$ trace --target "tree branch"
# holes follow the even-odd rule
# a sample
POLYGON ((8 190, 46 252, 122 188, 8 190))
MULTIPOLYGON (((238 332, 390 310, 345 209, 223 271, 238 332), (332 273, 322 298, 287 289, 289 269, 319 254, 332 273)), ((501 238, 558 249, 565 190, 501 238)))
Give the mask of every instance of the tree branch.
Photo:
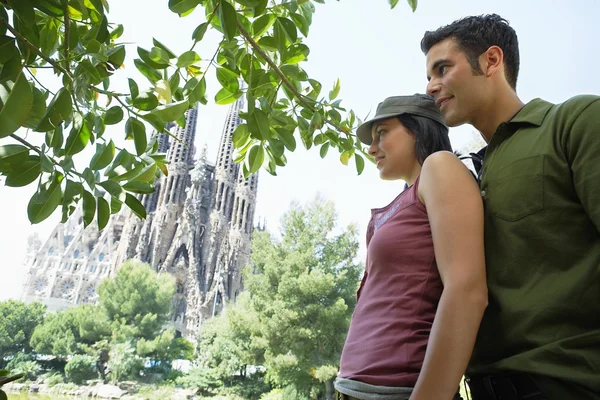
MULTIPOLYGON (((46 155, 37 147, 29 143, 29 142, 14 134, 11 134, 10 137, 19 142, 31 150, 39 154, 40 156, 45 155, 53 164, 62 168, 62 167, 59 162, 58 162, 52 157, 50 157, 46 155)), ((63 167, 63 171, 68 175, 72 173, 77 176, 78 176, 83 179, 83 175, 74 170, 66 171, 65 171, 63 167)))
POLYGON ((36 82, 43 88, 48 92, 54 96, 55 96, 55 93, 54 93, 47 88, 38 80, 34 74, 27 65, 25 68, 36 82))
MULTIPOLYGON (((275 72, 279 76, 283 83, 291 93, 293 93, 297 100, 303 107, 308 109, 313 112, 315 112, 315 108, 305 100, 305 96, 298 92, 295 86, 291 83, 287 77, 275 63, 269 55, 265 52, 244 27, 239 20, 236 20, 236 24, 245 40, 249 42, 256 53, 257 52, 275 72)), ((327 118, 324 122, 329 124, 349 136, 356 136, 350 132, 327 118)))
POLYGON ((69 50, 69 43, 70 27, 69 16, 68 3, 64 3, 66 4, 64 11, 64 25, 65 29, 64 34, 64 53, 65 69, 70 73, 69 50))
POLYGON ((20 40, 24 43, 31 49, 32 49, 34 53, 44 60, 63 73, 68 76, 70 80, 73 80, 73 77, 70 72, 66 70, 59 64, 50 58, 46 56, 34 45, 30 42, 9 24, 5 23, 7 28, 16 38, 20 40))

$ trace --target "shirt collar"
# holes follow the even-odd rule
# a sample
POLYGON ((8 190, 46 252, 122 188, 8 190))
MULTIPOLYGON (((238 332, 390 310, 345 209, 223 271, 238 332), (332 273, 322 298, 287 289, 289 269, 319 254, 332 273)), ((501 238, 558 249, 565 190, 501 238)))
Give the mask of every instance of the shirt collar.
POLYGON ((537 126, 541 126, 547 114, 554 104, 548 102, 538 98, 532 100, 523 107, 507 124, 520 123, 525 123, 537 126))

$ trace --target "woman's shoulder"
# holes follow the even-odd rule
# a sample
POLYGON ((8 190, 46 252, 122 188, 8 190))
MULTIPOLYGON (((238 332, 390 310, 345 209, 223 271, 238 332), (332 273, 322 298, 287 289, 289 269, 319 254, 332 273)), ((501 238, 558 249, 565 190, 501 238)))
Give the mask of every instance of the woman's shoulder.
POLYGON ((419 196, 422 200, 432 188, 437 188, 444 187, 450 190, 464 185, 476 187, 477 184, 472 173, 466 166, 454 153, 447 151, 440 151, 434 153, 427 157, 423 164, 420 176, 419 196))

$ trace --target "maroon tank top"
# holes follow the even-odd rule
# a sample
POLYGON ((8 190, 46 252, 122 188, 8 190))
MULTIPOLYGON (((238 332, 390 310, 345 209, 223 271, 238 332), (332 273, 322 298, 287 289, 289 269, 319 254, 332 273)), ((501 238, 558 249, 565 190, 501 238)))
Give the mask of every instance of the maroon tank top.
POLYGON ((367 229, 367 255, 365 272, 357 295, 358 299, 340 361, 340 376, 374 385, 400 387, 414 387, 422 366, 428 340, 443 287, 436 263, 431 232, 426 209, 418 197, 419 176, 413 186, 406 189, 386 207, 372 210, 372 216, 367 229))

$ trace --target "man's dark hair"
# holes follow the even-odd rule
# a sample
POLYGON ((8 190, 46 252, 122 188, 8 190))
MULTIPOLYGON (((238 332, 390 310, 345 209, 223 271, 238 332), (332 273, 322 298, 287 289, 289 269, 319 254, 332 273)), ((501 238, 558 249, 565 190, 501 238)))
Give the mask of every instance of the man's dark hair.
POLYGON ((410 114, 403 114, 398 116, 399 121, 414 135, 416 143, 415 146, 417 160, 421 166, 426 158, 433 153, 444 150, 452 152, 452 147, 449 139, 447 127, 429 118, 410 114))
POLYGON ((496 14, 472 16, 461 19, 433 31, 427 31, 421 42, 422 51, 427 54, 432 47, 442 41, 450 38, 455 39, 458 46, 466 55, 474 74, 483 74, 479 62, 479 56, 494 45, 500 47, 504 54, 504 61, 506 78, 511 87, 516 90, 516 86, 520 64, 518 42, 516 32, 509 24, 507 20, 496 14))

